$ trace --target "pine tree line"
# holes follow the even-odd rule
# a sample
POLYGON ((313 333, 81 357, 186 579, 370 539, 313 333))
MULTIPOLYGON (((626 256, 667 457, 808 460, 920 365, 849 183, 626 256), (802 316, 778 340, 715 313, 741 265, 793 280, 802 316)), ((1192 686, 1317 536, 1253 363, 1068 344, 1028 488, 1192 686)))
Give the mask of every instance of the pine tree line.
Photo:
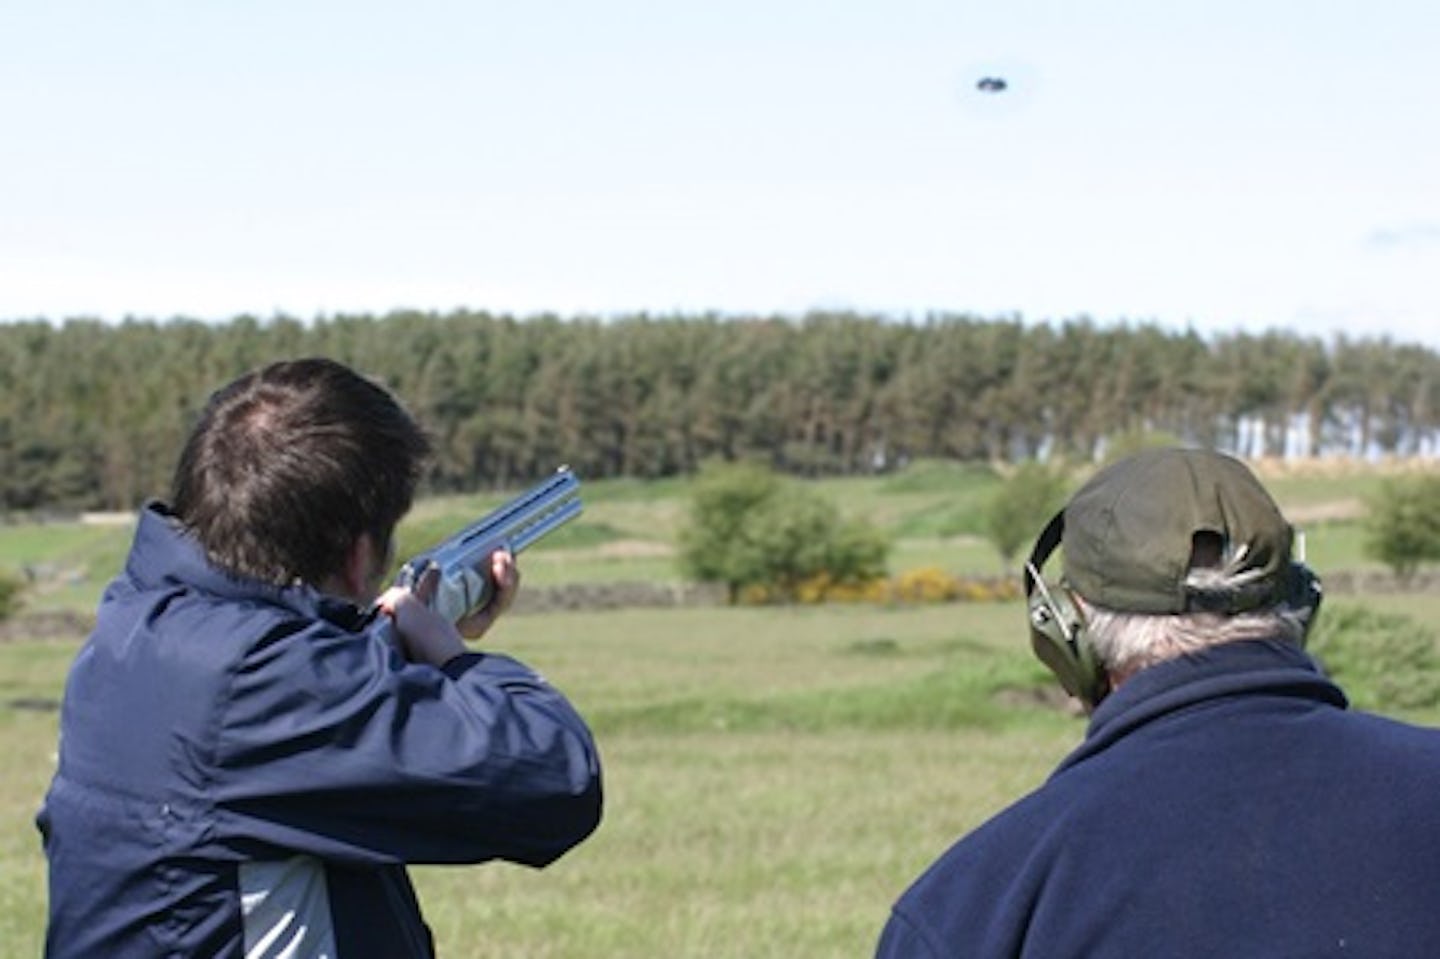
POLYGON ((1144 430, 1252 456, 1412 455, 1440 450, 1440 355, 1427 348, 1384 340, 1319 339, 1281 332, 1203 337, 1144 325, 1100 326, 1082 318, 1051 325, 943 314, 905 323, 867 314, 814 314, 801 318, 637 315, 611 319, 506 316, 459 311, 325 317, 311 322, 243 317, 219 325, 192 321, 35 321, 0 324, 0 510, 126 509, 165 491, 178 447, 209 392, 242 371, 283 356, 324 355, 352 364, 395 390, 435 436, 437 453, 428 485, 438 491, 517 486, 567 462, 585 477, 658 477, 692 472, 703 460, 754 458, 796 475, 849 474, 889 469, 917 457, 1010 462, 1044 454, 1093 459, 1116 437, 1144 430))

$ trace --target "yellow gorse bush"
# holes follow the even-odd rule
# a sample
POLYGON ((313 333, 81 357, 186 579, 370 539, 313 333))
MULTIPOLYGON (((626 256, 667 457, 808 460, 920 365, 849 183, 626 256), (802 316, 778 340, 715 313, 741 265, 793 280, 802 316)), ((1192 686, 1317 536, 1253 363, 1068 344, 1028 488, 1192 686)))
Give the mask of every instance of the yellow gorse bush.
POLYGON ((755 584, 742 588, 737 601, 743 605, 766 605, 788 603, 811 605, 824 603, 929 604, 955 602, 997 602, 1018 599, 1022 592, 1019 582, 1011 578, 982 578, 960 577, 933 566, 904 571, 891 577, 857 581, 837 581, 827 574, 818 574, 788 586, 777 584, 755 584))

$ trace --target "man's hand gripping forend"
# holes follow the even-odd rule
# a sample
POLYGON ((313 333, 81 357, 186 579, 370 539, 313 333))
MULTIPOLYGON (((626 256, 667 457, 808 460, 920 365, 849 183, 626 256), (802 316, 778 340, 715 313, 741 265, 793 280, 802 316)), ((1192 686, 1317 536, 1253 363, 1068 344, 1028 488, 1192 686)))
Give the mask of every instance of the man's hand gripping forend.
POLYGON ((550 477, 433 548, 406 561, 399 572, 395 585, 419 591, 421 579, 433 568, 439 576, 427 604, 451 623, 456 623, 486 606, 494 591, 491 556, 498 551, 519 552, 582 513, 578 478, 563 465, 550 477))

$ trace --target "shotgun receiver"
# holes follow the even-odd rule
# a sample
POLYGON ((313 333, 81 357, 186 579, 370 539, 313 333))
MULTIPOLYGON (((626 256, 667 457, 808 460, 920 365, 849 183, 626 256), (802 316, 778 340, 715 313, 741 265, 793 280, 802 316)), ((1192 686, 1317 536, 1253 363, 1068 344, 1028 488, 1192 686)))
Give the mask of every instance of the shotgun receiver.
POLYGON ((439 568, 439 581, 430 606, 452 623, 484 606, 493 591, 490 572, 490 556, 502 548, 516 554, 580 514, 579 481, 568 467, 562 466, 550 477, 433 548, 408 560, 397 575, 396 585, 414 588, 431 566, 439 568))

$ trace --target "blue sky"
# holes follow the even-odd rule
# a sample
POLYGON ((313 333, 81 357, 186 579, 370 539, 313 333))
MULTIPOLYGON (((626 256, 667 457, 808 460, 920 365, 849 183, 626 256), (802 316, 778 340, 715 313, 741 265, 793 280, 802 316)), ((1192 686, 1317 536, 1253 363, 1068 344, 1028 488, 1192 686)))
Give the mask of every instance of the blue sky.
POLYGON ((634 311, 798 312, 837 307, 915 317, 934 310, 1052 321, 1080 315, 1212 332, 1273 328, 1440 342, 1440 5, 1420 0, 1158 0, 794 2, 648 0, 496 2, 13 0, 0 8, 0 317, 297 315, 413 308, 604 314, 634 311), (975 80, 993 73, 1010 83, 1000 95, 978 92, 975 80))

